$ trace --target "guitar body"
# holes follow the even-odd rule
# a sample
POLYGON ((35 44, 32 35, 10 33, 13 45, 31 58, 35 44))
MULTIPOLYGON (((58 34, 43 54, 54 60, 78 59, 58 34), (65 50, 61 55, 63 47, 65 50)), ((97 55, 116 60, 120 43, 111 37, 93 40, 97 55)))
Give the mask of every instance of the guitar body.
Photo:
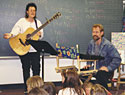
MULTIPOLYGON (((30 49, 31 45, 30 45, 26 43, 27 37, 27 35, 31 34, 35 31, 34 30, 33 28, 28 28, 25 32, 21 34, 21 33, 14 37, 9 39, 9 43, 14 52, 19 55, 23 55, 27 54, 30 49)), ((30 39, 34 40, 38 40, 39 38, 40 37, 36 34, 30 39)))

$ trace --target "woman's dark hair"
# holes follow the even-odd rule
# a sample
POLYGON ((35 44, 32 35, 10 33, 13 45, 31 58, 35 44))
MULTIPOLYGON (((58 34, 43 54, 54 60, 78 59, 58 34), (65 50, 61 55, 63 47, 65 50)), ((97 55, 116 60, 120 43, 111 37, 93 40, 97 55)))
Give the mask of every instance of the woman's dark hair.
MULTIPOLYGON (((35 3, 28 3, 26 6, 25 14, 25 18, 28 18, 29 17, 27 13, 27 12, 29 9, 29 7, 35 7, 35 11, 37 11, 37 7, 35 3)), ((36 17, 37 16, 33 17, 36 18, 36 17)))
POLYGON ((50 82, 46 82, 42 87, 43 89, 49 93, 49 95, 56 95, 56 88, 54 84, 55 83, 50 82))
POLYGON ((66 77, 66 70, 63 70, 61 73, 62 77, 63 75, 65 79, 66 77))
POLYGON ((70 70, 66 71, 66 73, 65 80, 63 84, 63 88, 68 88, 66 87, 73 88, 74 88, 77 94, 80 95, 82 93, 81 89, 81 85, 80 81, 79 76, 76 71, 72 70, 70 70))

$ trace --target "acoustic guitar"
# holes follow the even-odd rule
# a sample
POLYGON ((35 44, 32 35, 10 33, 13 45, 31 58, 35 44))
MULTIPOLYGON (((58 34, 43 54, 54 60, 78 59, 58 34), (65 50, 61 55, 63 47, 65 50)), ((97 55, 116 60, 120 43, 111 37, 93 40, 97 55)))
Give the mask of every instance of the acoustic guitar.
POLYGON ((38 40, 39 38, 39 37, 36 33, 46 26, 48 24, 55 19, 57 19, 60 15, 61 17, 61 13, 59 12, 57 13, 50 19, 45 22, 45 23, 35 30, 36 29, 32 28, 31 27, 27 29, 24 33, 20 33, 16 36, 9 39, 9 42, 10 46, 15 53, 19 55, 23 55, 27 54, 30 49, 31 45, 27 43, 29 42, 25 41, 30 39, 34 40, 38 40))

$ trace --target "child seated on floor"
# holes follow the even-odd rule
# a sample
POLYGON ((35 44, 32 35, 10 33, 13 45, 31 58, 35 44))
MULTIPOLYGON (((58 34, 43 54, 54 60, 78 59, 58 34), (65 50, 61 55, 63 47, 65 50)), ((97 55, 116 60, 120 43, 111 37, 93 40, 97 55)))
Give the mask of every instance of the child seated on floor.
POLYGON ((84 82, 83 84, 83 88, 86 94, 86 95, 90 95, 90 91, 93 85, 93 83, 89 82, 84 82))
POLYGON ((43 89, 49 93, 49 95, 56 95, 56 88, 54 84, 55 83, 49 82, 48 82, 44 83, 44 85, 42 87, 43 89))
POLYGON ((79 76, 76 71, 72 70, 67 70, 69 71, 66 71, 62 73, 61 72, 62 78, 62 83, 63 87, 60 91, 59 89, 58 95, 85 95, 85 93, 82 87, 81 82, 79 76))
POLYGON ((26 83, 27 85, 27 90, 28 92, 34 88, 37 87, 43 87, 41 86, 45 84, 44 83, 41 77, 37 75, 35 76, 33 76, 29 78, 28 79, 26 83))
POLYGON ((99 84, 94 84, 91 89, 90 91, 90 95, 112 95, 106 88, 99 84))

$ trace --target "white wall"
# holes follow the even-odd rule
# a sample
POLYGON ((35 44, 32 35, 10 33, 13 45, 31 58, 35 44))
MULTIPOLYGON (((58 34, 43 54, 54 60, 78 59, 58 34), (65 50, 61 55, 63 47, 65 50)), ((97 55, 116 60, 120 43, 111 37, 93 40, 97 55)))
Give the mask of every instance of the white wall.
MULTIPOLYGON (((23 76, 22 69, 22 65, 19 58, 18 57, 16 58, 1 58, 0 61, 0 84, 16 84, 23 83, 23 76)), ((61 77, 60 73, 56 73, 55 68, 57 66, 56 63, 56 59, 55 57, 51 58, 53 57, 45 57, 44 62, 44 80, 45 82, 50 81, 54 82, 61 81, 61 77)), ((67 59, 68 60, 64 59, 62 60, 61 61, 61 66, 70 65, 72 61, 73 60, 67 59)), ((41 72, 42 70, 42 58, 41 60, 41 72)), ((75 60, 75 64, 77 65, 77 63, 75 60)), ((41 77, 42 75, 42 71, 40 75, 41 77)), ((84 63, 83 65, 85 65, 84 63)), ((32 72, 31 73, 32 75, 32 72)))
MULTIPOLYGON (((16 58, 0 58, 0 85, 7 84, 18 84, 23 83, 23 79, 22 66, 19 58, 18 57, 16 58)), ((60 73, 56 73, 55 68, 57 66, 56 63, 56 58, 54 57, 45 57, 44 62, 44 81, 47 82, 54 82, 61 81, 61 77, 60 73)), ((72 62, 72 60, 68 59, 62 59, 60 62, 62 67, 63 66, 70 65, 72 62)), ((115 71, 115 76, 113 77, 117 78, 118 74, 117 75, 117 71, 115 71)), ((82 63, 81 66, 82 68, 85 64, 86 66, 86 63, 82 63)), ((75 65, 77 66, 77 61, 75 61, 75 65)), ((41 65, 41 72, 42 70, 42 64, 41 65)), ((42 75, 42 71, 40 75, 41 77, 42 75)), ((42 61, 40 62, 42 63, 42 61)), ((31 73, 32 75, 32 72, 31 73)))

